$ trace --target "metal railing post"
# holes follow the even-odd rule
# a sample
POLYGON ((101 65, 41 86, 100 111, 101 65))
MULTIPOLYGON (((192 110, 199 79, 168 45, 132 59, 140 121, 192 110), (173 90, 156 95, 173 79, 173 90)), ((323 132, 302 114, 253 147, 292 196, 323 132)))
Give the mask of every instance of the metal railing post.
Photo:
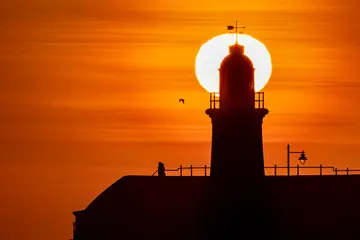
POLYGON ((182 176, 182 165, 180 165, 180 176, 182 176))
POLYGON ((274 176, 277 176, 277 165, 275 163, 274 170, 274 176))
POLYGON ((349 174, 349 168, 347 166, 346 173, 348 176, 349 174))
POLYGON ((297 165, 297 176, 299 176, 299 165, 297 165))
POLYGON ((322 176, 322 164, 320 164, 320 176, 322 176))
POLYGON ((204 168, 205 170, 205 176, 207 176, 207 168, 206 164, 204 168))
POLYGON ((192 165, 190 165, 190 176, 192 176, 192 165))
POLYGON ((290 144, 288 144, 287 147, 287 175, 290 176, 290 144))
POLYGON ((337 168, 336 167, 335 170, 335 175, 338 175, 337 171, 338 172, 337 168))
POLYGON ((213 104, 213 108, 216 109, 216 93, 214 93, 213 96, 212 100, 213 104))

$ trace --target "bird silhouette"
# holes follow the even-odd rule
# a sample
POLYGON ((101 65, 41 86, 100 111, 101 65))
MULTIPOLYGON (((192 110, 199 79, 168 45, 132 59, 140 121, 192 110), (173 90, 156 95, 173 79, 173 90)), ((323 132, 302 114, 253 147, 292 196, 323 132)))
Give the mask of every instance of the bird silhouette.
POLYGON ((185 101, 184 99, 183 99, 179 99, 179 102, 182 102, 184 105, 185 101))

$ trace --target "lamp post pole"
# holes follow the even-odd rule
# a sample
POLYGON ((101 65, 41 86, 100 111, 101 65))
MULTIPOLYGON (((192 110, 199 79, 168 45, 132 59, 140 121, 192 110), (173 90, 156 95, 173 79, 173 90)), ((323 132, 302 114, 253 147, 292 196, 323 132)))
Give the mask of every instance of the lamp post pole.
POLYGON ((290 144, 288 144, 287 147, 287 175, 290 176, 290 154, 296 153, 301 154, 302 154, 300 158, 298 159, 301 160, 305 160, 304 163, 301 164, 304 164, 306 160, 307 160, 305 156, 305 152, 304 151, 300 152, 291 152, 290 149, 290 144))

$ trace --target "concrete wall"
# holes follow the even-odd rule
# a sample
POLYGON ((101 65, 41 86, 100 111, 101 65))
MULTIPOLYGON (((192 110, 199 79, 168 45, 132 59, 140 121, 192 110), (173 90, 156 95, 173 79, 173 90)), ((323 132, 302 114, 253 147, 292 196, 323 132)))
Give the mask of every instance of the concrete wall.
POLYGON ((237 239, 360 239, 360 176, 310 176, 288 177, 268 177, 256 179, 218 179, 207 177, 154 177, 128 176, 119 180, 97 197, 76 219, 76 231, 75 240, 84 239, 237 239))

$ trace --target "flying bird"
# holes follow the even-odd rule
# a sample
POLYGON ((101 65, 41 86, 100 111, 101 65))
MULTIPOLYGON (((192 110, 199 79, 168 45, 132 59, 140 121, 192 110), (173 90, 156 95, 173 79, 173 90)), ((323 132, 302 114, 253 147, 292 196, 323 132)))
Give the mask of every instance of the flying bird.
POLYGON ((183 99, 179 99, 179 102, 182 102, 184 105, 185 101, 184 99, 183 99))

